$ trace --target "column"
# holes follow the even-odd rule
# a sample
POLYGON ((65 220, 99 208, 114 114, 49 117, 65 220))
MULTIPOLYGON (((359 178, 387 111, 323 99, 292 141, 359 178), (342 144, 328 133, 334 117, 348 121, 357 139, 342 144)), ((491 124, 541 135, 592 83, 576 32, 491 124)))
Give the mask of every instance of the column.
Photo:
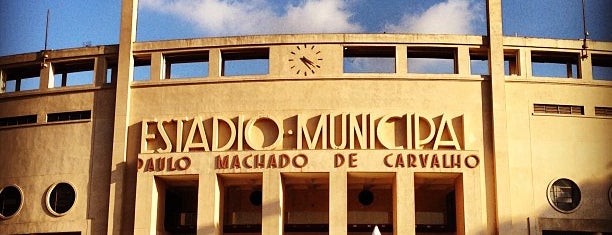
POLYGON ((592 57, 590 51, 586 51, 582 53, 586 53, 586 57, 581 57, 580 63, 579 66, 579 74, 578 76, 582 79, 586 81, 591 81, 593 80, 592 67, 592 57))
POLYGON ((202 235, 218 235, 222 234, 223 227, 222 220, 223 202, 222 198, 223 192, 223 188, 216 174, 212 173, 199 174, 198 197, 197 224, 197 234, 202 235))
MULTIPOLYGON (((490 50, 489 51, 489 62, 491 77, 491 102, 492 133, 493 157, 484 160, 490 159, 494 161, 494 171, 484 175, 495 175, 495 185, 487 185, 490 187, 495 187, 496 193, 495 201, 489 201, 487 208, 496 208, 495 212, 496 216, 495 225, 499 234, 511 234, 512 225, 511 208, 508 148, 506 103, 505 90, 504 63, 504 52, 502 24, 502 7, 501 0, 487 0, 488 33, 490 50)), ((495 232, 494 228, 489 227, 486 232, 490 234, 495 232)), ((487 223, 492 226, 492 218, 487 223)))
POLYGON ((45 91, 54 86, 54 76, 53 67, 52 67, 50 62, 45 62, 42 66, 40 73, 40 81, 39 90, 41 91, 45 91))
POLYGON ((283 234, 283 229, 284 225, 283 220, 283 186, 281 173, 277 171, 263 171, 262 200, 262 234, 271 235, 279 235, 283 234))
POLYGON ((394 235, 412 235, 416 233, 416 224, 414 202, 415 204, 414 181, 414 174, 411 172, 401 170, 396 172, 394 190, 394 214, 393 218, 394 230, 394 235))
POLYGON ((106 77, 107 61, 105 57, 101 56, 97 56, 94 61, 94 79, 93 83, 94 87, 98 87, 103 86, 106 82, 106 77))
POLYGON ((467 76, 471 75, 471 71, 470 62, 471 58, 470 57, 469 48, 466 46, 459 46, 457 52, 456 60, 455 61, 457 68, 457 74, 459 74, 463 76, 467 76))
MULTIPOLYGON (((162 80, 166 78, 165 75, 166 70, 165 67, 166 67, 164 61, 163 56, 161 52, 155 52, 151 54, 150 76, 150 80, 153 81, 157 81, 162 80)), ((170 73, 170 70, 166 72, 170 73)))
POLYGON ((0 71, 0 94, 6 92, 6 87, 7 75, 5 71, 1 70, 0 71))
POLYGON ((395 57, 396 63, 396 74, 404 75, 408 73, 407 51, 407 49, 406 45, 399 45, 397 46, 396 47, 396 53, 395 57))
POLYGON ((220 49, 211 49, 209 52, 209 66, 208 77, 211 78, 218 78, 221 76, 222 62, 221 54, 220 49))
POLYGON ((531 78, 533 77, 532 72, 531 51, 531 50, 527 48, 523 48, 519 50, 517 57, 517 63, 519 67, 520 75, 526 78, 531 78))
MULTIPOLYGON (((140 175, 139 180, 138 191, 142 193, 148 195, 143 197, 138 198, 135 202, 135 213, 139 219, 135 221, 134 228, 134 234, 155 234, 158 224, 158 218, 159 192, 158 187, 160 187, 155 181, 153 176, 148 176, 140 175)), ((163 210, 161 214, 163 215, 163 210)))
POLYGON ((134 205, 133 200, 135 197, 136 171, 135 158, 128 162, 127 149, 127 142, 129 121, 130 93, 130 86, 133 76, 133 45, 136 35, 136 20, 137 16, 138 0, 123 0, 122 2, 118 62, 118 72, 116 88, 113 146, 111 169, 109 199, 108 225, 107 234, 129 234, 133 233, 134 215, 134 205))
POLYGON ((347 234, 347 223, 348 225, 347 216, 347 196, 348 191, 347 172, 345 171, 331 171, 329 178, 329 203, 330 207, 329 214, 329 234, 336 234, 340 235, 347 234))
MULTIPOLYGON (((39 90, 44 92, 49 90, 49 88, 53 88, 54 84, 54 76, 53 67, 50 62, 46 62, 43 66, 40 71, 40 81, 39 90)), ((45 123, 47 120, 47 111, 42 109, 39 109, 37 113, 37 123, 45 123)), ((16 82, 16 91, 19 91, 20 87, 20 80, 19 78, 16 82)))

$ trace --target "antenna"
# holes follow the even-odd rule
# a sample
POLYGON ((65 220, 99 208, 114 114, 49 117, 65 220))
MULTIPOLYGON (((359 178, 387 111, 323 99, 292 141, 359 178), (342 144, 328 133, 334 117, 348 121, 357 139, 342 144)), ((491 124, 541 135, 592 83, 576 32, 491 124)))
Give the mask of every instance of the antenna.
POLYGON ((586 19, 585 0, 582 0, 582 11, 583 29, 583 46, 582 44, 583 53, 582 58, 584 59, 588 57, 587 50, 588 49, 587 42, 587 38, 589 35, 587 28, 586 19))
POLYGON ((47 57, 48 59, 48 54, 46 53, 48 44, 48 35, 50 16, 50 9, 48 9, 47 12, 46 20, 45 35, 44 49, 42 52, 43 60, 41 66, 41 68, 45 68, 48 66, 46 62, 47 57))
POLYGON ((49 20, 50 22, 50 9, 48 9, 47 12, 46 21, 45 36, 44 51, 46 51, 47 50, 48 40, 49 20))

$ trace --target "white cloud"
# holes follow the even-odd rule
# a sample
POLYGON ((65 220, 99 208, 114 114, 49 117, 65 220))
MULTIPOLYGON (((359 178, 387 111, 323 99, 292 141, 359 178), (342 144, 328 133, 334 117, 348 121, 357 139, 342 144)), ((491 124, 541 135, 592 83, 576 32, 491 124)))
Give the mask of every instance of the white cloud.
POLYGON ((451 59, 422 58, 421 58, 409 58, 408 61, 409 73, 443 73, 450 74, 454 73, 454 61, 451 59))
POLYGON ((177 15, 197 26, 199 30, 208 35, 232 35, 255 34, 288 33, 315 33, 338 32, 362 32, 361 26, 349 21, 351 14, 346 8, 344 0, 309 0, 297 6, 287 5, 285 13, 280 15, 276 14, 268 1, 263 0, 140 0, 141 6, 162 13, 177 15))
POLYGON ((382 57, 378 58, 372 57, 356 57, 344 60, 344 65, 348 71, 355 72, 369 72, 386 73, 390 73, 395 72, 395 58, 382 57))
POLYGON ((478 23, 484 23, 482 17, 483 5, 474 3, 469 0, 447 0, 436 4, 420 14, 408 14, 404 15, 398 24, 387 24, 384 31, 389 32, 419 33, 436 34, 474 34, 475 30, 474 25, 478 23))

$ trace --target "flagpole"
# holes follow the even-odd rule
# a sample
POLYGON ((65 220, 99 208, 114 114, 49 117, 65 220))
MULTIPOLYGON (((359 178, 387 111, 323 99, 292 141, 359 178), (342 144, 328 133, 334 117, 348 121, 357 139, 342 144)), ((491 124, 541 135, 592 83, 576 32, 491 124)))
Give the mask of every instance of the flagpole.
POLYGON ((582 0, 582 12, 583 30, 583 43, 582 48, 584 52, 583 53, 582 58, 586 58, 588 57, 587 50, 588 49, 587 42, 587 38, 589 35, 587 28, 586 20, 586 16, 585 3, 586 0, 582 0))

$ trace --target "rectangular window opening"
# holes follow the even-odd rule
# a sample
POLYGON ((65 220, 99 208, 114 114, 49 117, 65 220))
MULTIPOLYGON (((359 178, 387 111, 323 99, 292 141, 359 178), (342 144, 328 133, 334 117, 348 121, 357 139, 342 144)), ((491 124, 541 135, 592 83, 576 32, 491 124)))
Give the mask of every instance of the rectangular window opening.
POLYGON ((489 61, 487 51, 477 50, 470 50, 470 66, 471 74, 474 75, 490 75, 489 66, 489 61))
POLYGON ((11 68, 4 70, 6 78, 5 84, 5 88, 4 92, 8 93, 12 92, 34 90, 38 90, 40 86, 40 65, 36 64, 22 67, 11 68))
POLYGON ((570 78, 579 78, 578 75, 579 54, 577 53, 558 52, 538 51, 531 51, 532 69, 532 75, 535 77, 547 77, 570 78))
POLYGON ((518 66, 517 59, 518 51, 516 50, 505 50, 504 53, 504 74, 507 76, 520 76, 520 71, 518 66))
POLYGON ((139 58, 134 58, 134 66, 133 77, 133 81, 137 82, 140 81, 146 81, 150 80, 151 72, 151 62, 150 58, 141 57, 143 58, 137 57, 139 58))
MULTIPOLYGON (((157 208, 158 220, 156 229, 170 235, 196 235, 197 219, 198 191, 198 175, 182 175, 180 176, 155 176, 155 186, 157 190, 153 190, 157 195, 157 202, 153 205, 157 204, 157 208)), ((166 167, 174 167, 168 161, 163 164, 159 164, 156 170, 165 170, 166 167)))
POLYGON ((612 81, 612 55, 592 54, 592 69, 593 79, 596 80, 601 80, 612 81))
POLYGON ((595 107, 595 115, 598 116, 606 116, 611 117, 612 115, 612 107, 595 107))
POLYGON ((255 49, 235 50, 221 51, 222 61, 222 70, 221 72, 222 76, 230 76, 253 75, 264 75, 269 73, 269 48, 253 48, 255 49))
POLYGON ((193 78, 200 78, 208 76, 208 68, 209 64, 208 51, 201 52, 188 54, 165 55, 166 68, 165 75, 166 79, 193 78))
POLYGON ((306 233, 314 235, 321 235, 328 234, 329 228, 329 173, 282 173, 282 179, 284 187, 284 230, 284 234, 289 235, 294 235, 306 233))
POLYGON ((385 46, 351 46, 349 47, 344 47, 343 60, 343 69, 344 73, 395 73, 396 71, 395 47, 385 46))
POLYGON ((47 114, 47 122, 59 122, 63 121, 82 120, 86 120, 91 119, 91 112, 90 110, 86 110, 84 111, 63 112, 57 113, 51 113, 47 114))
POLYGON ((451 234, 457 232, 458 223, 462 223, 462 221, 457 221, 457 204, 463 202, 456 200, 463 197, 456 194, 463 190, 457 190, 457 182, 461 180, 461 175, 454 173, 415 173, 414 179, 415 185, 415 216, 416 230, 417 234, 423 233, 434 234, 451 234))
POLYGON ((223 234, 262 234, 262 202, 263 198, 262 189, 262 183, 263 177, 261 173, 248 173, 246 174, 221 174, 217 176, 220 178, 223 202, 224 202, 222 215, 223 221, 223 234))
POLYGON ((382 234, 393 234, 393 230, 394 226, 393 221, 394 208, 393 204, 394 198, 394 189, 395 173, 358 173, 348 173, 347 184, 347 211, 348 235, 370 234, 376 225, 382 234))
POLYGON ((547 104, 534 104, 534 113, 543 113, 554 114, 575 115, 584 115, 584 106, 569 105, 547 104))
POLYGON ((39 89, 40 83, 40 78, 38 77, 29 77, 31 78, 27 78, 21 79, 20 90, 22 91, 31 90, 35 90, 39 89))
POLYGON ((17 81, 19 80, 7 80, 5 83, 5 92, 8 93, 15 92, 19 90, 19 89, 17 85, 17 81))
POLYGON ((93 59, 89 60, 70 62, 61 62, 52 64, 53 68, 54 78, 54 87, 64 87, 71 86, 86 85, 93 84, 94 76, 93 69, 94 71, 94 60, 93 59))
POLYGON ((6 117, 0 118, 0 127, 9 126, 16 126, 21 125, 32 124, 37 122, 37 115, 23 115, 25 116, 20 116, 6 117))
POLYGON ((106 77, 105 82, 107 84, 111 84, 112 82, 117 80, 117 76, 118 66, 117 61, 111 61, 107 59, 106 77))
POLYGON ((457 72, 456 60, 457 48, 433 47, 408 47, 407 53, 408 63, 408 73, 446 74, 456 74, 457 72))

